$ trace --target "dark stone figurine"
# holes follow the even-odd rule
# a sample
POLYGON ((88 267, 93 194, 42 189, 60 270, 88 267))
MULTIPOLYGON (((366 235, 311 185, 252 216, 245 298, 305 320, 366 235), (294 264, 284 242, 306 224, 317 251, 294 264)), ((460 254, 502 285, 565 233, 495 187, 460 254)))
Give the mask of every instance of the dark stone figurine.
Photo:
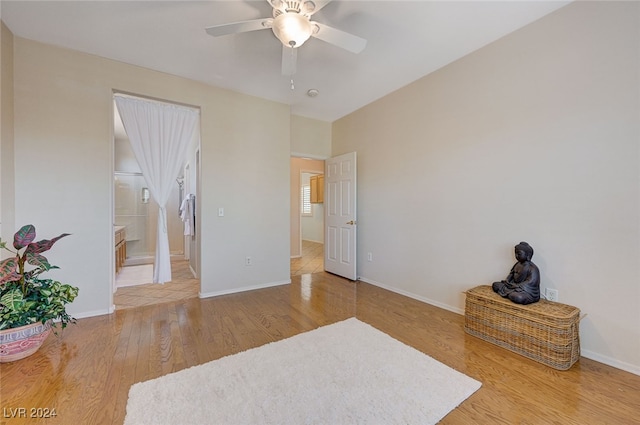
POLYGON ((508 298, 515 303, 520 304, 528 304, 537 302, 540 298, 540 275, 538 267, 531 261, 534 252, 532 247, 526 242, 520 242, 515 248, 515 256, 517 260, 506 279, 499 282, 494 282, 492 286, 493 290, 503 297, 508 298))

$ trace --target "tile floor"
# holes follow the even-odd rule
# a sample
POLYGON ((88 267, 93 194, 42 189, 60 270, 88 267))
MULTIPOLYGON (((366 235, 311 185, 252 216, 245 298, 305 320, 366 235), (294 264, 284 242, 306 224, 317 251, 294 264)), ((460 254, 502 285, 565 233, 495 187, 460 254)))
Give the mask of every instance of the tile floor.
POLYGON ((291 258, 291 276, 322 272, 324 271, 324 245, 320 243, 302 240, 302 256, 299 258, 291 258))
POLYGON ((152 282, 152 267, 150 274, 148 267, 140 266, 129 266, 122 268, 116 281, 118 288, 114 296, 114 302, 117 309, 122 309, 156 304, 184 299, 194 298, 198 297, 200 286, 199 279, 194 278, 192 274, 187 260, 172 260, 172 281, 161 284, 155 284, 151 283, 135 285, 135 279, 143 279, 152 282), (136 270, 126 270, 130 268, 136 268, 136 270))
POLYGON ((138 285, 152 282, 153 274, 153 264, 146 264, 142 265, 134 265, 121 268, 116 277, 116 285, 118 288, 123 287, 136 286, 138 285))

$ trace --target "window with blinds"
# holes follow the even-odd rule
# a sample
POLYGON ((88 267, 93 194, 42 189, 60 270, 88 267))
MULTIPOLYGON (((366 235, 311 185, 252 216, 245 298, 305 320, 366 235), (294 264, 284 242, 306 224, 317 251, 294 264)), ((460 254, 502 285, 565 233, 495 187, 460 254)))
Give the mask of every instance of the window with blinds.
POLYGON ((310 200, 311 194, 310 185, 303 185, 301 188, 301 214, 304 216, 312 216, 311 199, 310 200))

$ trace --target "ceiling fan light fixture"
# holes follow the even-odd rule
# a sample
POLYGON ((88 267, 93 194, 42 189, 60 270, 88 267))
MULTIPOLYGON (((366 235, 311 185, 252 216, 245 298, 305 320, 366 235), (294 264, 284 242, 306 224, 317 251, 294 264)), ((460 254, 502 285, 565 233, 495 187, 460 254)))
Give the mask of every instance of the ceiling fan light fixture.
POLYGON ((311 24, 308 18, 295 12, 289 12, 278 15, 273 21, 272 30, 276 36, 285 46, 295 48, 301 46, 311 36, 313 29, 311 24))

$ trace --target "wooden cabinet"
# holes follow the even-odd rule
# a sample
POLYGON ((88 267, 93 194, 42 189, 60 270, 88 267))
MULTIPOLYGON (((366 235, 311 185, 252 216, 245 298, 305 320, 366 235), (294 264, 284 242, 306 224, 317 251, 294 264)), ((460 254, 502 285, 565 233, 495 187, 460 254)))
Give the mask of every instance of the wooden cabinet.
POLYGON ((115 238, 115 269, 117 274, 123 266, 126 259, 126 243, 125 226, 114 226, 115 238))
POLYGON ((324 175, 315 175, 310 177, 310 203, 323 203, 324 193, 324 175))

